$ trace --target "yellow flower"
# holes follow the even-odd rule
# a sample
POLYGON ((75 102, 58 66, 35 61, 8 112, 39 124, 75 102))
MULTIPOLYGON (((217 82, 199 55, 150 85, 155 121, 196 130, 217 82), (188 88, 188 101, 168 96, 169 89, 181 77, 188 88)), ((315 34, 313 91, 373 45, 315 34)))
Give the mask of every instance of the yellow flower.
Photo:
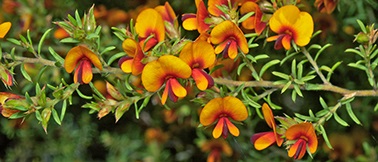
POLYGON ((292 5, 288 5, 282 7, 275 12, 271 18, 269 22, 270 29, 274 32, 279 34, 268 38, 267 39, 268 42, 272 41, 276 41, 274 48, 277 49, 281 49, 283 46, 287 50, 291 49, 291 43, 293 40, 295 44, 299 46, 303 46, 307 45, 310 41, 313 31, 314 25, 313 20, 310 14, 306 12, 301 12, 296 6, 292 5))

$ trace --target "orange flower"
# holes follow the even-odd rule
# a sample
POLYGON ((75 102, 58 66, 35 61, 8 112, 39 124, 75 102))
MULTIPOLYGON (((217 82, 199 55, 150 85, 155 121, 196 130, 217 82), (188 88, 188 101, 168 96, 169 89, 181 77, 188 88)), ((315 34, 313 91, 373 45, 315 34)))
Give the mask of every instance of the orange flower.
POLYGON ((197 12, 196 14, 183 14, 182 17, 183 24, 182 25, 184 29, 189 30, 198 30, 199 33, 203 33, 207 32, 210 28, 210 24, 209 24, 204 20, 210 18, 209 12, 208 12, 204 3, 202 0, 196 0, 197 12))
POLYGON ((128 38, 129 39, 125 39, 122 44, 122 47, 128 56, 122 57, 119 61, 119 65, 123 72, 124 71, 126 73, 131 73, 136 76, 137 75, 141 74, 143 69, 145 65, 141 62, 144 57, 145 59, 145 56, 140 46, 135 40, 128 38))
POLYGON ((312 123, 305 122, 307 123, 302 123, 294 125, 288 128, 285 134, 287 140, 291 141, 292 139, 293 143, 289 148, 288 155, 289 157, 293 157, 295 159, 301 159, 304 155, 307 149, 308 149, 310 153, 314 153, 317 149, 318 142, 314 127, 313 127, 312 123))
POLYGON ((11 27, 11 23, 9 22, 5 22, 1 24, 0 25, 0 38, 4 38, 6 34, 7 34, 11 27))
POLYGON ((100 70, 102 70, 102 65, 98 56, 86 47, 81 45, 80 45, 71 49, 67 54, 64 63, 64 67, 67 72, 70 73, 76 68, 74 76, 74 82, 77 83, 77 82, 82 83, 88 84, 92 79, 93 76, 91 63, 100 70))
POLYGON ((139 43, 143 50, 143 51, 147 51, 158 43, 164 41, 165 37, 165 31, 164 22, 162 17, 156 10, 149 8, 144 10, 138 15, 138 16, 136 20, 135 29, 139 37, 139 43))
POLYGON ((229 20, 226 20, 219 24, 214 27, 210 34, 210 39, 212 44, 218 44, 218 45, 215 49, 215 53, 218 54, 222 52, 223 52, 223 56, 227 56, 232 59, 233 59, 237 56, 238 52, 238 48, 245 54, 249 52, 249 50, 246 38, 245 38, 243 33, 240 29, 236 24, 229 20))
POLYGON ((225 14, 221 9, 220 11, 219 7, 224 6, 226 6, 228 8, 230 2, 232 8, 234 8, 237 4, 236 2, 240 0, 209 0, 208 3, 208 10, 210 14, 218 17, 223 16, 225 16, 225 14))
POLYGON ((7 118, 8 118, 12 115, 16 113, 20 112, 20 110, 12 109, 7 108, 2 105, 4 105, 6 101, 11 100, 18 100, 23 98, 23 97, 12 93, 6 92, 0 92, 0 111, 3 116, 7 118))
POLYGON ((314 6, 317 7, 318 11, 322 13, 324 13, 331 14, 333 12, 337 5, 338 1, 339 0, 317 0, 314 2, 314 6))
POLYGON ((254 12, 254 15, 248 18, 244 21, 243 20, 242 25, 245 29, 252 30, 254 29, 256 33, 260 35, 263 30, 265 29, 266 25, 266 23, 261 21, 263 14, 259 7, 259 6, 257 3, 249 1, 243 3, 240 9, 240 13, 243 15, 248 13, 250 12, 254 12))
POLYGON ((225 140, 217 139, 213 139, 202 143, 201 146, 201 150, 204 152, 210 152, 207 159, 207 162, 220 162, 222 155, 223 152, 226 156, 231 156, 233 152, 231 147, 229 145, 225 140))
POLYGON ((269 24, 272 31, 279 34, 268 38, 267 39, 268 42, 272 41, 276 41, 274 48, 277 49, 281 49, 283 46, 287 50, 291 49, 291 45, 292 39, 296 45, 300 46, 304 46, 308 44, 311 38, 313 32, 314 24, 311 15, 306 12, 301 12, 296 6, 292 5, 288 5, 282 7, 276 11, 270 19, 269 24))
POLYGON ((264 118, 269 127, 273 129, 273 132, 265 132, 254 134, 251 138, 251 142, 257 150, 262 150, 270 146, 274 143, 277 143, 278 146, 281 146, 283 142, 283 140, 277 132, 276 129, 276 125, 272 111, 269 106, 268 104, 264 103, 262 107, 264 118))
POLYGON ((248 112, 244 104, 237 98, 230 96, 222 98, 215 98, 210 101, 205 105, 200 114, 200 123, 205 126, 208 126, 214 123, 217 123, 212 133, 214 138, 219 138, 222 134, 223 138, 227 138, 229 132, 235 136, 239 136, 239 129, 229 120, 240 121, 246 120, 248 116, 248 112))
POLYGON ((179 58, 175 56, 169 55, 165 55, 154 61, 147 63, 143 70, 142 75, 142 83, 146 90, 151 92, 155 92, 159 90, 161 86, 165 83, 165 87, 162 95, 161 102, 164 106, 168 96, 172 101, 176 102, 179 97, 186 97, 187 93, 186 89, 179 83, 177 79, 180 78, 185 79, 189 78, 192 72, 191 68, 183 61, 179 58))
POLYGON ((192 76, 197 85, 198 89, 202 90, 202 91, 213 86, 214 85, 214 81, 212 77, 203 70, 204 69, 214 64, 215 60, 215 54, 212 45, 207 42, 203 40, 198 40, 196 41, 187 43, 182 50, 179 57, 191 67, 192 71, 192 76))
POLYGON ((166 31, 168 36, 172 38, 177 38, 179 37, 178 28, 179 27, 178 24, 177 17, 174 11, 171 6, 168 2, 165 2, 164 6, 161 5, 156 7, 155 6, 155 10, 159 12, 163 19, 166 23, 165 24, 166 31))

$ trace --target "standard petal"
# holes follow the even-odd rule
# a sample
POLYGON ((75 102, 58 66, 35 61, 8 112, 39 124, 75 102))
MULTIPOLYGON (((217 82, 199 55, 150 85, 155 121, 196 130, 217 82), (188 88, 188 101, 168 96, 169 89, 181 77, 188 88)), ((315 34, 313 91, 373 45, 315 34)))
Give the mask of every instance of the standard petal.
POLYGON ((251 143, 253 143, 256 150, 262 150, 272 145, 276 142, 275 133, 273 132, 262 132, 260 133, 254 134, 251 138, 251 143))
POLYGON ((78 45, 80 46, 78 46, 81 51, 85 57, 89 59, 92 64, 100 70, 102 70, 102 66, 101 62, 99 58, 96 54, 86 47, 84 46, 78 45))
POLYGON ((216 58, 213 46, 209 43, 206 41, 202 40, 198 40, 194 42, 192 47, 193 49, 193 59, 196 61, 193 61, 199 65, 197 67, 202 69, 207 68, 214 64, 216 58))
POLYGON ((147 91, 154 92, 158 90, 164 83, 165 82, 165 78, 167 75, 164 68, 162 67, 160 62, 158 60, 154 60, 156 61, 149 62, 144 68, 142 72, 141 78, 143 86, 144 86, 147 91))
POLYGON ((293 26, 294 29, 296 33, 295 37, 293 37, 295 43, 299 46, 303 46, 307 45, 310 41, 311 37, 313 33, 314 23, 312 18, 311 15, 306 12, 301 12, 297 21, 293 26))
POLYGON ((200 123, 205 126, 207 126, 211 124, 221 115, 222 111, 222 98, 215 98, 211 100, 205 105, 200 114, 200 123))
POLYGON ((135 40, 128 38, 129 39, 125 39, 122 44, 122 47, 126 54, 131 57, 134 57, 137 52, 138 48, 140 49, 140 46, 139 45, 135 40))
POLYGON ((77 47, 73 47, 67 54, 65 58, 64 65, 65 70, 69 73, 70 73, 74 70, 77 65, 78 61, 83 57, 84 57, 84 55, 81 51, 80 46, 75 46, 77 47))
POLYGON ((248 118, 248 113, 247 109, 243 103, 242 102, 242 101, 235 97, 229 96, 223 98, 223 112, 229 116, 232 119, 236 121, 242 121, 248 118))
POLYGON ((152 33, 157 34, 155 36, 160 39, 157 40, 161 41, 164 40, 164 34, 165 29, 163 19, 159 13, 155 10, 150 8, 144 10, 138 15, 135 26, 135 29, 139 37, 146 38, 152 33))
POLYGON ((5 22, 1 24, 0 25, 0 38, 4 38, 6 34, 7 34, 11 27, 11 23, 9 22, 5 22))
POLYGON ((161 56, 157 61, 160 63, 164 70, 167 75, 179 78, 181 78, 185 79, 190 77, 191 75, 191 68, 183 61, 179 58, 175 56, 169 55, 163 55, 165 56, 161 56))

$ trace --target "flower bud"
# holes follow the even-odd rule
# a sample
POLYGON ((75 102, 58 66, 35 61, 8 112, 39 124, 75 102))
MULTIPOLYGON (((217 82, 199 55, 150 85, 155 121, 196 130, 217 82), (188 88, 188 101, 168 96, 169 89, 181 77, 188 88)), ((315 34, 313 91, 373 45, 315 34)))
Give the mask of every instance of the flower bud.
POLYGON ((51 114, 51 111, 52 113, 51 108, 46 108, 42 111, 41 115, 42 119, 42 127, 43 127, 45 132, 47 133, 48 120, 49 122, 51 114))
POLYGON ((364 44, 368 42, 369 42, 369 36, 365 33, 361 32, 359 33, 355 36, 355 40, 353 41, 357 41, 359 43, 364 44))

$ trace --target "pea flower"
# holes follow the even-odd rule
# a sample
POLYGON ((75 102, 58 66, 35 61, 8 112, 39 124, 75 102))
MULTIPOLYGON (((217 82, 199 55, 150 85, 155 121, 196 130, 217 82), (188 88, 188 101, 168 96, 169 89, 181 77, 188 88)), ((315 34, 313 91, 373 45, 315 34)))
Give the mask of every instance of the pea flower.
POLYGON ((304 155, 307 149, 308 149, 310 153, 314 153, 317 149, 318 142, 314 127, 313 127, 312 123, 306 122, 304 123, 300 123, 292 126, 288 128, 285 134, 286 138, 288 141, 288 143, 293 143, 293 144, 289 146, 288 155, 289 157, 293 157, 295 159, 301 159, 304 155))
POLYGON ((166 4, 155 7, 155 10, 159 12, 163 19, 165 23, 165 28, 168 36, 172 38, 177 38, 179 37, 178 28, 179 27, 178 24, 177 17, 174 11, 168 1, 164 3, 166 4))
POLYGON ((272 111, 267 103, 264 103, 262 107, 262 110, 264 118, 269 127, 273 129, 273 132, 263 132, 255 134, 251 137, 251 142, 257 150, 262 150, 272 145, 272 144, 277 143, 278 146, 281 146, 283 142, 283 140, 277 132, 276 129, 276 125, 272 111))
POLYGON ((214 138, 219 138, 222 134, 223 138, 227 138, 229 132, 234 136, 239 136, 240 133, 238 128, 231 122, 231 120, 240 122, 245 120, 248 116, 248 112, 244 104, 237 98, 230 96, 222 98, 215 98, 211 100, 205 105, 200 114, 200 123, 204 126, 208 126, 214 123, 217 123, 212 133, 214 138))
POLYGON ((215 53, 218 54, 222 52, 223 52, 223 56, 233 59, 237 56, 238 52, 238 48, 245 54, 249 52, 249 50, 246 38, 245 38, 243 33, 239 27, 236 24, 229 20, 227 20, 215 26, 212 30, 210 34, 210 39, 211 43, 216 44, 218 44, 215 49, 215 53))
POLYGON ((338 1, 339 0, 317 0, 314 2, 314 6, 317 7, 318 11, 322 13, 324 13, 331 14, 333 12, 337 5, 338 1))
POLYGON ((199 33, 205 33, 210 29, 210 25, 208 21, 205 21, 205 20, 210 18, 209 12, 208 12, 204 3, 203 0, 195 0, 197 10, 196 14, 191 13, 183 14, 182 17, 182 21, 183 21, 182 25, 184 29, 189 30, 198 30, 199 33))
POLYGON ((164 55, 154 61, 147 63, 143 70, 141 75, 142 83, 146 90, 150 92, 155 92, 159 90, 161 86, 165 83, 165 87, 162 95, 161 102, 164 106, 168 96, 173 102, 177 101, 179 97, 186 97, 187 93, 186 89, 176 80, 180 78, 185 79, 189 78, 192 72, 191 68, 183 61, 179 58, 175 56, 169 55, 164 55))
POLYGON ((164 41, 165 37, 165 31, 164 22, 162 17, 156 10, 149 8, 144 10, 138 15, 138 16, 136 20, 135 29, 139 37, 139 43, 143 50, 143 51, 147 51, 153 47, 160 42, 164 41))
POLYGON ((74 69, 75 71, 74 78, 74 82, 82 84, 83 83, 87 84, 91 81, 93 77, 91 64, 92 64, 100 70, 102 70, 102 65, 100 60, 96 54, 86 47, 82 45, 78 45, 80 46, 73 47, 67 54, 65 58, 64 65, 65 70, 69 73, 73 72, 74 69))
POLYGON ((207 162, 220 162, 222 157, 222 153, 227 156, 231 156, 233 153, 232 149, 226 141, 221 139, 213 139, 206 141, 201 144, 201 151, 205 152, 209 152, 208 159, 207 157, 207 162))
POLYGON ((313 20, 310 14, 306 12, 301 12, 296 6, 292 5, 287 5, 278 9, 273 15, 270 19, 269 23, 270 29, 279 35, 272 36, 266 39, 268 42, 272 41, 276 41, 274 47, 277 50, 283 47, 288 51, 291 47, 291 43, 293 40, 295 44, 299 46, 304 46, 308 44, 311 38, 313 31, 314 25, 313 20))
POLYGON ((0 25, 0 38, 4 38, 6 34, 7 34, 11 27, 11 23, 9 22, 5 22, 1 24, 0 25))
POLYGON ((0 111, 3 116, 7 118, 8 118, 14 114, 20 112, 20 110, 8 108, 9 107, 4 106, 5 102, 12 100, 18 100, 23 99, 23 97, 16 94, 11 93, 7 92, 0 92, 0 111))
POLYGON ((214 64, 215 60, 215 55, 213 46, 207 42, 203 40, 198 40, 196 41, 187 43, 182 50, 179 57, 181 59, 185 62, 190 66, 192 70, 192 74, 191 75, 196 83, 198 89, 202 90, 202 91, 213 86, 214 85, 214 81, 212 77, 204 71, 204 69, 209 67, 214 64))
POLYGON ((126 39, 125 39, 122 44, 122 47, 128 56, 122 57, 119 61, 118 63, 122 71, 126 73, 131 73, 136 76, 137 75, 141 74, 143 69, 145 65, 142 63, 142 59, 146 57, 145 56, 139 44, 134 40, 130 38, 126 39))
POLYGON ((251 30, 255 30, 256 33, 260 35, 265 28, 266 27, 266 23, 261 20, 263 15, 262 11, 260 9, 259 5, 255 2, 249 1, 247 1, 243 3, 240 9, 240 13, 243 15, 248 13, 250 12, 254 12, 254 15, 253 15, 242 22, 242 26, 246 29, 251 30))

